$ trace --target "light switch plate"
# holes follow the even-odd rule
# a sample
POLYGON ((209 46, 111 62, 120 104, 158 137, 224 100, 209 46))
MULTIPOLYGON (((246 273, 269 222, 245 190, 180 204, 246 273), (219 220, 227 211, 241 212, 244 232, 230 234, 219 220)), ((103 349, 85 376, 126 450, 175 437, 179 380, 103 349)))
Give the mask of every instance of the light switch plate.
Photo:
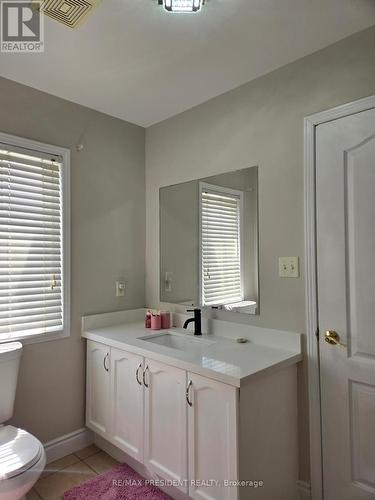
POLYGON ((299 276, 299 257, 279 257, 279 277, 294 278, 298 278, 299 276))
POLYGON ((172 292, 172 287, 173 273, 167 271, 165 274, 165 291, 168 292, 172 292))
POLYGON ((125 281, 121 280, 122 281, 118 280, 120 281, 116 281, 116 297, 125 297, 126 285, 125 281))

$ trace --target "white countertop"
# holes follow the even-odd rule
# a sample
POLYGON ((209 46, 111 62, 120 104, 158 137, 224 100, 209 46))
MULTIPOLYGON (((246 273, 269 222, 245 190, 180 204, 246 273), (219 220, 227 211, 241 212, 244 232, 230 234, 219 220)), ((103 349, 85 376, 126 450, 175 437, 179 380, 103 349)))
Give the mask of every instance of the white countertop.
POLYGON ((248 343, 238 343, 233 336, 233 332, 236 328, 236 324, 228 323, 232 338, 226 338, 213 333, 203 335, 195 338, 210 341, 201 343, 191 351, 184 351, 149 342, 138 338, 152 335, 156 336, 169 331, 191 336, 191 332, 177 328, 172 328, 167 330, 153 331, 144 327, 144 322, 137 319, 142 314, 143 310, 122 312, 126 321, 121 322, 120 313, 111 313, 83 318, 82 337, 159 361, 238 387, 242 385, 252 377, 257 374, 272 370, 276 370, 298 362, 302 359, 300 334, 258 328, 247 326, 248 335, 244 335, 244 328, 239 328, 238 337, 244 337, 248 338, 248 343), (261 330, 264 330, 264 343, 259 342, 261 330), (274 338, 277 331, 277 340, 272 347, 270 336, 274 338), (285 345, 283 345, 283 334, 285 334, 285 345), (103 325, 108 318, 108 326, 103 325))

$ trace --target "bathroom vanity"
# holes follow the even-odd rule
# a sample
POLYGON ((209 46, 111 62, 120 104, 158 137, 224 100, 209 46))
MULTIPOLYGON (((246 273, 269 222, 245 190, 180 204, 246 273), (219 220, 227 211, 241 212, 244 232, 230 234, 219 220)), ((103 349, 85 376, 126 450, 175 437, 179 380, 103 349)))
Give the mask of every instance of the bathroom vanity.
MULTIPOLYGON (((241 325, 215 320, 203 325, 203 330, 211 333, 197 337, 179 328, 153 332, 143 326, 144 309, 84 317, 82 324, 82 336, 87 339, 87 391, 86 424, 94 433, 124 452, 131 465, 138 464, 140 472, 169 482, 174 487, 165 491, 177 498, 193 498, 197 500, 291 500, 297 498, 298 461, 297 451, 297 388, 296 365, 301 359, 300 334, 241 325), (248 342, 238 343, 239 337, 245 338, 248 342)), ((178 325, 184 319, 183 315, 176 315, 175 320, 178 325)))

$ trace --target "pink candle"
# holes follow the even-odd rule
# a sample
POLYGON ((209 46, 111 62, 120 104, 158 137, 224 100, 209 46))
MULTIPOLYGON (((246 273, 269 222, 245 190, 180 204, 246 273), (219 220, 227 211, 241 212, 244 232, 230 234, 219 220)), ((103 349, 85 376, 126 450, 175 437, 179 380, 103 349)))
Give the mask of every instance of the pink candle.
POLYGON ((160 330, 161 328, 161 317, 160 315, 156 315, 152 314, 151 319, 151 329, 154 330, 160 330))
POLYGON ((161 314, 161 328, 163 329, 167 329, 171 327, 171 316, 170 312, 164 311, 162 311, 161 314))

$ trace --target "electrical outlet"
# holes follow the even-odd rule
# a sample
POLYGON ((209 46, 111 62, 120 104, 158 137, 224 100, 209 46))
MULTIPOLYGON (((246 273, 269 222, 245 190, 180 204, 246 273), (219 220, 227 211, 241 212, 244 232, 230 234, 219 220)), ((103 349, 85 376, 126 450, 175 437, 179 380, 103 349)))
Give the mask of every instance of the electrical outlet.
POLYGON ((279 257, 279 276, 281 277, 294 278, 298 278, 299 276, 299 257, 279 257))
POLYGON ((117 281, 116 282, 116 297, 124 297, 125 295, 126 289, 126 285, 125 281, 121 280, 117 281))

